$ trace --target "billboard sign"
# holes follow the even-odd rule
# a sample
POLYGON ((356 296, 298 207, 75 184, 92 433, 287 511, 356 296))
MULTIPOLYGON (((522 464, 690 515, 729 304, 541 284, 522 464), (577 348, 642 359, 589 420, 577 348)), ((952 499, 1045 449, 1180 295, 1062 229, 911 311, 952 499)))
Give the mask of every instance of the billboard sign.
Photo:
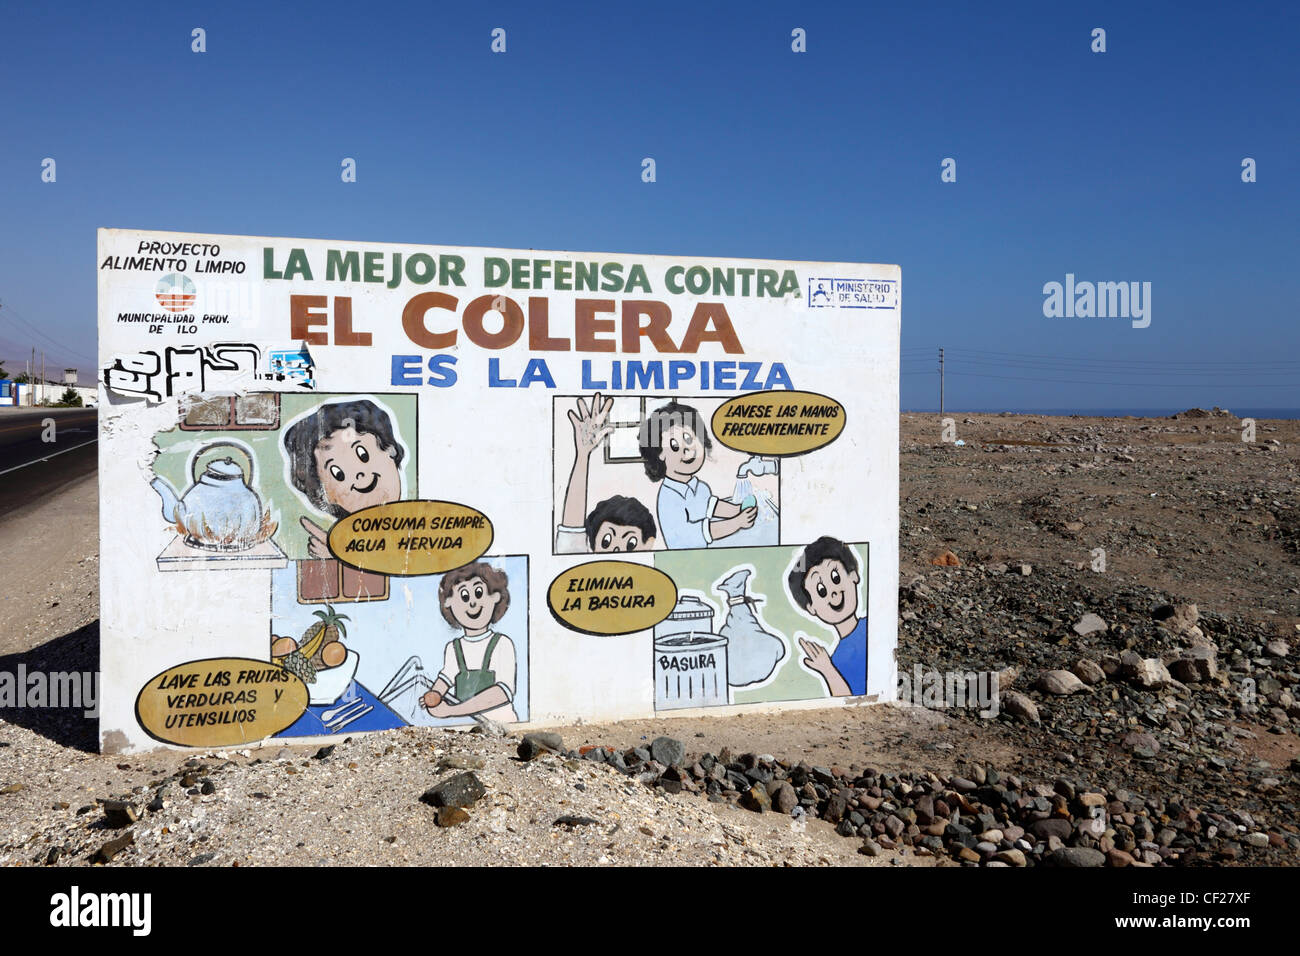
POLYGON ((98 244, 101 538, 101 748, 120 752, 162 745, 228 747, 275 737, 316 738, 412 725, 449 726, 486 720, 521 725, 894 699, 895 690, 900 272, 897 266, 521 250, 100 230, 98 244))

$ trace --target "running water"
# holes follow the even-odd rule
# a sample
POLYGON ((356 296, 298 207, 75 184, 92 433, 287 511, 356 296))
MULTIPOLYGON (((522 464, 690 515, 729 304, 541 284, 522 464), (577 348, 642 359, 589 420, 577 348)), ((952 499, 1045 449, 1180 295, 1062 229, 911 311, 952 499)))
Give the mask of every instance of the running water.
POLYGON ((754 525, 762 523, 775 521, 778 515, 779 509, 768 493, 761 488, 756 491, 751 480, 746 477, 737 480, 733 493, 730 500, 743 508, 754 505, 758 510, 754 525))

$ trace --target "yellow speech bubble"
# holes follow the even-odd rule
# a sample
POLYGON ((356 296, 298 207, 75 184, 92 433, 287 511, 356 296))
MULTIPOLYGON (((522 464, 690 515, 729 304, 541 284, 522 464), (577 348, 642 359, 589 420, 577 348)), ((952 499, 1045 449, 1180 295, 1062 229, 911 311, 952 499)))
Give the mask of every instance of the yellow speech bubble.
POLYGON ((443 573, 476 560, 487 551, 494 539, 493 523, 481 512, 464 504, 432 500, 406 500, 366 508, 339 520, 329 532, 329 550, 339 561, 360 570, 387 575, 408 576, 443 573))
POLYGON ((840 436, 845 426, 846 413, 842 404, 822 394, 800 391, 774 390, 737 396, 721 404, 711 417, 714 437, 727 447, 750 454, 777 456, 797 456, 825 446, 840 436))
POLYGON ((192 661, 172 667, 151 678, 136 697, 136 714, 139 724, 152 737, 161 742, 190 747, 226 747, 260 740, 277 734, 292 725, 305 712, 310 694, 302 680, 277 663, 243 658, 220 658, 192 661))
POLYGON ((587 634, 611 636, 647 630, 665 619, 672 611, 677 599, 677 588, 670 576, 655 567, 617 560, 599 560, 582 564, 564 571, 553 580, 548 590, 548 604, 553 616, 566 627, 587 634))

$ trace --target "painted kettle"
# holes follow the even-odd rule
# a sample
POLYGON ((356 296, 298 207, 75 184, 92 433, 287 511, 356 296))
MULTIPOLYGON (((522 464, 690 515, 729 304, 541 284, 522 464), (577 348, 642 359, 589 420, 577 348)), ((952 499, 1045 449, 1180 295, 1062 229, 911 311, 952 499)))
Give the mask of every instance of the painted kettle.
POLYGON ((185 543, 196 547, 221 550, 243 550, 253 546, 260 539, 264 512, 261 500, 252 488, 253 464, 251 456, 237 445, 222 443, 201 448, 193 457, 191 467, 192 486, 181 496, 164 478, 156 477, 150 485, 162 497, 162 515, 166 521, 186 530, 185 543), (230 449, 242 457, 243 465, 231 456, 209 457, 217 449, 230 449), (205 462, 206 466, 200 474, 199 468, 205 462))

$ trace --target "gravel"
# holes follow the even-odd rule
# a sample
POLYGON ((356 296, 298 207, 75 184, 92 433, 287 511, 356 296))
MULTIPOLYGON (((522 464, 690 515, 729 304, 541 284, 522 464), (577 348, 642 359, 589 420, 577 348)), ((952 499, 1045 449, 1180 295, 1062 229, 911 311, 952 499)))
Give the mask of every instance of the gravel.
MULTIPOLYGON (((1226 416, 1159 421, 976 416, 962 426, 965 448, 941 444, 931 416, 903 416, 899 669, 998 673, 1001 710, 987 720, 970 708, 874 707, 588 725, 502 736, 502 728, 471 734, 422 728, 344 739, 327 752, 283 745, 199 754, 169 752, 113 757, 87 753, 89 722, 79 715, 3 712, 0 718, 0 865, 266 865, 385 864, 776 865, 1157 866, 1297 863, 1300 853, 1300 675, 1290 649, 1300 630, 1300 515, 1292 493, 1300 474, 1300 429, 1292 423, 1258 423, 1277 451, 1243 445, 1226 416), (958 560, 934 566, 929 558, 946 550, 958 560)), ((94 555, 76 555, 53 584, 15 579, 6 635, 26 665, 73 671, 95 666, 94 555)), ((50 574, 37 544, 30 566, 50 574)))

